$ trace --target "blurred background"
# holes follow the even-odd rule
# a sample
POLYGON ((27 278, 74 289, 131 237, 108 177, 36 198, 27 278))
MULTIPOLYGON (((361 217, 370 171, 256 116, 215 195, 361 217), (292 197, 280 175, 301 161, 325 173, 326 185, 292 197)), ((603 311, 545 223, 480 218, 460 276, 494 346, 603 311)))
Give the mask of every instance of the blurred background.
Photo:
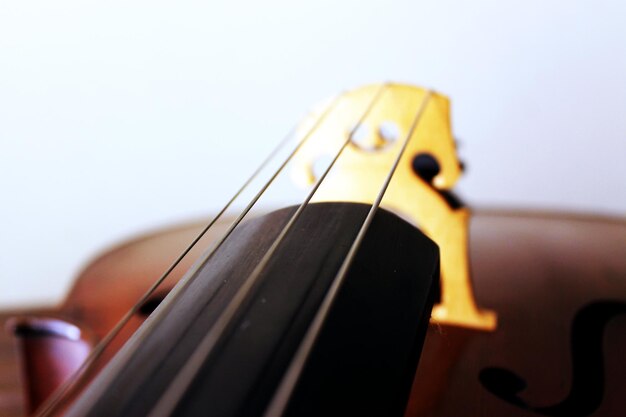
POLYGON ((468 168, 457 190, 472 206, 574 211, 626 216, 626 3, 620 0, 574 1, 449 1, 244 1, 165 2, 159 1, 4 1, 0 2, 0 266, 0 308, 60 302, 76 272, 94 256, 123 239, 157 227, 203 218, 216 211, 268 152, 312 104, 338 92, 367 83, 389 80, 431 87, 451 97, 454 130, 460 144, 459 151, 468 168))

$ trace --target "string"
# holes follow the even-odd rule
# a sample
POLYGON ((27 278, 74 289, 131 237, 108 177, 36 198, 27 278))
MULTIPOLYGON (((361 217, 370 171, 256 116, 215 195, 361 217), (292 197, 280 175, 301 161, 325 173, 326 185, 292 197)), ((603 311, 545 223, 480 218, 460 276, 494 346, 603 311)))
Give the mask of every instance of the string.
POLYGON ((388 84, 381 85, 366 109, 350 131, 345 141, 327 168, 317 181, 305 199, 301 204, 255 268, 217 319, 215 323, 204 337, 165 391, 148 416, 155 417, 163 417, 171 415, 209 355, 219 340, 227 329, 233 318, 257 282, 262 272, 273 256, 276 250, 297 220, 344 150, 351 141, 355 132, 367 117, 387 86, 388 84))
MULTIPOLYGON (((87 371, 95 361, 101 357, 105 350, 128 322, 138 311, 154 292, 179 264, 182 260, 205 235, 283 147, 291 140, 296 128, 295 126, 279 143, 210 222, 203 229, 164 272, 139 299, 114 327, 93 349, 85 360, 66 382, 62 384, 37 412, 36 417, 46 417, 78 384, 86 375, 87 371)), ((335 97, 304 135, 298 144, 233 222, 219 240, 205 256, 204 260, 186 274, 168 295, 170 302, 162 302, 159 310, 162 316, 169 311, 168 306, 174 304, 173 301, 180 292, 190 284, 195 274, 212 256, 215 252, 224 242, 265 192, 297 152, 336 106, 342 94, 335 97)), ((152 328, 159 319, 155 317, 155 319, 146 324, 146 328, 152 328)), ((155 316, 159 313, 155 311, 155 316)))
POLYGON ((324 323, 343 283, 350 267, 376 213, 392 178, 413 134, 416 127, 431 96, 432 92, 428 91, 418 109, 402 146, 376 198, 349 251, 322 302, 297 351, 280 383, 278 388, 263 417, 281 417, 286 408, 290 397, 302 372, 306 362, 320 333, 324 323))

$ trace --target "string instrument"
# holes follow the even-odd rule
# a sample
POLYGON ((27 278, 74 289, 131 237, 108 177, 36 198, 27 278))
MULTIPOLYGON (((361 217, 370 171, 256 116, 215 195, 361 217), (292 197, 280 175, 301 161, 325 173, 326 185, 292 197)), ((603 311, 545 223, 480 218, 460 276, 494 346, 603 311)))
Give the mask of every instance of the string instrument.
POLYGON ((208 225, 190 224, 163 230, 125 243, 100 256, 81 273, 66 300, 58 309, 21 314, 6 323, 18 344, 27 415, 273 416, 296 415, 514 416, 614 416, 626 414, 626 362, 622 352, 626 344, 626 220, 558 213, 470 211, 451 191, 462 172, 449 122, 448 98, 427 89, 390 83, 367 86, 343 93, 313 110, 208 225), (255 204, 287 171, 307 193, 299 204, 264 214, 254 214, 255 204), (248 189, 251 196, 243 210, 231 217, 224 213, 248 189))

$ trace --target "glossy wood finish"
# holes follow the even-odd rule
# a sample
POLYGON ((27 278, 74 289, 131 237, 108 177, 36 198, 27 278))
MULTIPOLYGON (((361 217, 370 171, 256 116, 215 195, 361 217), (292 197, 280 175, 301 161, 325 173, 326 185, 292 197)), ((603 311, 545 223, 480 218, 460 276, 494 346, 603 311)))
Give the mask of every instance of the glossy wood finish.
MULTIPOLYGON (((26 415, 26 399, 22 385, 23 377, 20 373, 20 354, 18 350, 18 344, 16 343, 12 329, 6 329, 2 328, 0 331, 0 415, 10 417, 18 417, 26 415)), ((54 314, 55 310, 41 309, 31 310, 12 310, 0 312, 0 322, 4 325, 10 321, 15 315, 26 314, 38 315, 36 314, 49 315, 54 314)))
MULTIPOLYGON (((476 296, 480 303, 497 311, 502 320, 497 331, 492 333, 449 327, 430 327, 417 377, 428 378, 428 384, 416 384, 407 415, 438 416, 482 415, 489 416, 544 415, 549 412, 540 408, 560 403, 569 396, 572 386, 572 331, 577 313, 592 311, 584 307, 612 301, 626 303, 626 220, 577 215, 477 211, 472 217, 470 253, 476 296), (503 368, 515 374, 527 384, 527 388, 519 391, 519 405, 511 404, 514 395, 505 400, 485 387, 479 378, 490 368, 503 368)), ((102 256, 84 271, 70 299, 80 293, 94 296, 104 304, 111 297, 101 296, 101 285, 109 279, 119 279, 143 289, 160 270, 158 264, 191 237, 199 225, 157 233, 128 243, 102 256)), ((624 409, 626 364, 622 353, 626 345, 626 315, 617 312, 607 320, 596 320, 599 328, 588 333, 595 337, 600 332, 601 358, 604 380, 601 404, 590 415, 620 415, 624 409)), ((0 341, 2 389, 0 415, 17 416, 20 412, 14 361, 9 337, 5 333, 0 341)), ((115 320, 82 304, 80 308, 56 310, 56 314, 103 332, 115 320)), ((491 376, 502 377, 503 373, 491 372, 491 376)), ((117 284, 114 293, 121 293, 117 284)))
POLYGON ((32 317, 14 318, 7 322, 7 330, 15 336, 21 369, 23 370, 23 377, 26 411, 30 415, 68 378, 75 372, 86 359, 93 347, 93 339, 88 332, 66 321, 48 317, 32 317))
MULTIPOLYGON (((60 306, 53 308, 24 309, 0 312, 0 322, 9 327, 0 333, 0 416, 15 417, 26 415, 26 409, 33 407, 26 400, 22 386, 25 376, 20 375, 19 364, 21 342, 15 340, 12 328, 8 323, 12 318, 49 317, 71 322, 90 332, 93 342, 102 339, 123 315, 163 272, 176 257, 204 226, 201 221, 165 229, 127 241, 100 254, 79 273, 69 294, 60 306)), ((174 271, 171 276, 137 315, 128 324, 97 364, 98 369, 108 361, 193 263, 211 241, 228 227, 228 221, 216 225, 174 271)), ((44 384, 38 390, 47 390, 49 381, 37 378, 29 384, 44 384)))
MULTIPOLYGON (((425 376, 441 383, 435 390, 417 382, 408 416, 457 416, 464 415, 505 416, 550 415, 567 416, 590 415, 617 416, 626 410, 626 362, 622 352, 626 345, 626 309, 618 310, 609 321, 589 319, 593 328, 577 340, 572 340, 576 327, 575 317, 592 304, 615 302, 626 306, 626 221, 570 215, 508 214, 493 212, 475 216, 472 223, 471 256, 477 299, 499 313, 500 323, 497 332, 476 332, 452 327, 430 328, 416 381, 423 381, 425 376), (490 392, 480 380, 486 369, 496 367, 505 368, 520 376, 519 397, 527 406, 515 405, 490 392), (604 384, 602 403, 587 414, 582 412, 593 390, 604 384), (588 355, 573 361, 572 351, 581 351, 593 344, 600 346, 596 355, 588 355), (584 365, 596 362, 604 374, 599 381, 589 372, 582 372, 584 365), (561 404, 558 410, 528 410, 561 404), (572 393, 578 398, 569 404, 562 404, 572 393), (583 388, 572 392, 575 385, 583 388)), ((492 382, 504 388, 508 381, 500 375, 500 380, 492 382)))

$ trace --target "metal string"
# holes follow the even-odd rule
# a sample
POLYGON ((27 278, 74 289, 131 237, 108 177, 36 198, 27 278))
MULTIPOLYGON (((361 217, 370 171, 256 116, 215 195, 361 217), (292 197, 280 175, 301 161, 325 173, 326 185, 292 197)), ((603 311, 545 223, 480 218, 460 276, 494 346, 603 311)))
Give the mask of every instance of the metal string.
POLYGON ((226 330, 229 324, 258 280, 262 272, 273 256, 276 250, 299 217, 344 150, 351 141, 355 132, 367 117, 387 86, 389 84, 383 84, 378 90, 357 123, 353 127, 347 136, 347 138, 327 168, 317 181, 302 204, 301 204, 250 275, 245 281, 189 358, 170 384, 169 388, 164 392, 148 416, 153 417, 163 417, 171 415, 190 385, 208 356, 226 330))
POLYGON ((426 95, 419 107, 414 118, 411 126, 405 138, 404 143, 395 160, 383 184, 375 201, 372 205, 365 220, 360 229, 357 236, 325 296, 323 301, 306 333, 275 394, 264 414, 263 417, 281 417, 288 404, 289 399, 295 387, 326 319, 342 285, 349 269, 377 211, 400 160, 404 153, 425 108, 431 96, 431 91, 427 91, 426 95))
MULTIPOLYGON (((112 329, 94 348, 82 364, 64 384, 56 390, 40 409, 36 416, 45 417, 69 394, 70 390, 76 386, 90 366, 103 354, 105 350, 122 329, 154 292, 179 264, 182 260, 219 219, 284 146, 291 140, 296 128, 295 126, 279 143, 218 213, 204 228, 156 281, 152 285, 112 329)), ((335 107, 343 93, 335 97, 304 135, 298 144, 246 207, 232 223, 224 234, 208 253, 203 261, 182 279, 169 294, 172 301, 185 287, 189 285, 196 272, 206 263, 223 243, 274 181, 278 175, 308 139, 317 129, 335 107)), ((161 315, 166 314, 168 310, 163 302, 161 315)), ((158 320, 153 320, 147 326, 151 329, 158 320)))

